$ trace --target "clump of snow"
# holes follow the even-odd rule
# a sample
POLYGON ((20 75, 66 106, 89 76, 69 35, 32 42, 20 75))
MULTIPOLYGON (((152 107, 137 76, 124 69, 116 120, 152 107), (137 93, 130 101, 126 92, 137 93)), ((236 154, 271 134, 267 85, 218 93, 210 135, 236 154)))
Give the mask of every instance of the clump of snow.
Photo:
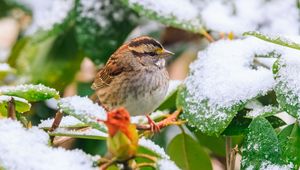
POLYGON ((107 115, 106 112, 103 107, 99 106, 99 105, 92 102, 88 97, 72 96, 73 97, 69 97, 63 98, 58 102, 59 108, 63 110, 63 112, 66 112, 72 115, 76 115, 80 117, 84 117, 90 122, 97 122, 97 120, 105 120, 107 119, 107 115))
POLYGON ((291 34, 298 35, 300 26, 298 20, 300 19, 298 13, 297 2, 293 0, 288 0, 284 1, 278 0, 267 1, 261 0, 242 0, 224 1, 214 0, 206 3, 206 7, 202 5, 201 9, 201 15, 204 21, 204 24, 210 29, 221 32, 233 32, 236 34, 241 34, 244 32, 252 30, 259 30, 263 32, 270 33, 287 34, 291 34))
POLYGON ((139 145, 149 149, 157 154, 163 159, 170 159, 170 158, 165 152, 163 149, 164 148, 162 148, 157 145, 152 141, 148 139, 146 139, 143 137, 139 139, 139 145))
MULTIPOLYGON (((147 120, 146 116, 131 116, 131 123, 136 124, 143 124, 148 122, 148 118, 147 120)), ((154 120, 164 117, 168 115, 168 112, 166 111, 158 111, 160 110, 153 112, 150 116, 151 119, 154 120)))
POLYGON ((246 101, 260 94, 264 94, 273 88, 274 84, 273 76, 271 71, 262 67, 253 68, 252 63, 255 55, 261 54, 262 55, 266 55, 274 50, 272 45, 256 39, 250 38, 243 40, 236 40, 232 41, 228 40, 222 40, 212 44, 204 51, 198 52, 198 59, 190 66, 191 74, 187 79, 185 83, 187 88, 193 99, 199 101, 208 100, 208 105, 212 107, 230 107, 235 104, 246 101))
POLYGON ((36 31, 41 30, 51 30, 54 25, 62 23, 67 17, 69 13, 73 8, 75 4, 75 0, 42 0, 44 1, 36 0, 16 0, 18 3, 23 4, 32 10, 33 19, 31 24, 29 28, 27 29, 26 33, 31 35, 35 33, 36 31))
POLYGON ((22 170, 26 169, 37 170, 60 170, 67 169, 80 170, 85 169, 90 170, 94 169, 92 157, 79 150, 66 150, 62 148, 52 148, 48 146, 49 137, 45 132, 35 127, 28 129, 23 128, 19 122, 8 119, 1 119, 0 122, 0 164, 4 169, 15 170, 22 170))
MULTIPOLYGON (((59 127, 78 127, 85 126, 85 124, 79 120, 72 116, 64 116, 61 121, 59 125, 59 127)), ((49 118, 45 120, 40 121, 42 122, 37 126, 40 128, 50 128, 52 125, 54 121, 54 118, 49 118)))
POLYGON ((180 170, 173 161, 166 159, 161 159, 157 161, 157 168, 160 170, 180 170))
POLYGON ((191 25, 200 27, 199 26, 200 24, 199 13, 197 9, 190 1, 191 0, 158 0, 154 1, 150 0, 128 0, 130 6, 134 6, 135 5, 140 6, 144 9, 140 12, 144 12, 146 13, 148 11, 143 11, 146 10, 153 11, 158 15, 161 17, 166 18, 170 20, 175 19, 174 22, 178 22, 177 24, 189 23, 191 25))
POLYGON ((263 161, 260 167, 260 169, 267 170, 290 170, 294 168, 294 165, 291 163, 286 165, 282 165, 274 164, 268 161, 264 161, 264 163, 263 161))

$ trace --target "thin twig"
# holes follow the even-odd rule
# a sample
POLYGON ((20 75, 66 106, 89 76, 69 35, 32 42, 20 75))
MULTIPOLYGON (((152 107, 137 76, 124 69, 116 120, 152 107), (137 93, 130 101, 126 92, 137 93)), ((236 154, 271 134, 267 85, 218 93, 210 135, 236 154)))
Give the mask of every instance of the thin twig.
POLYGON ((156 168, 156 164, 155 163, 151 163, 145 162, 144 163, 140 163, 136 165, 137 168, 146 167, 151 167, 155 169, 156 168))
POLYGON ((53 132, 55 129, 59 127, 59 125, 61 122, 63 115, 63 113, 59 111, 58 111, 55 116, 54 120, 50 129, 49 128, 49 132, 53 132))
POLYGON ((117 162, 117 158, 115 157, 113 158, 104 164, 100 166, 100 170, 105 170, 110 166, 117 162))
POLYGON ((230 156, 231 150, 232 140, 230 136, 226 136, 225 138, 226 152, 226 169, 229 170, 230 170, 230 156))
POLYGON ((13 97, 10 98, 12 99, 8 101, 8 116, 7 114, 8 118, 10 118, 14 120, 16 119, 16 114, 15 105, 15 101, 13 97))
POLYGON ((236 155, 238 152, 238 145, 237 145, 233 148, 232 149, 230 155, 230 166, 229 170, 234 170, 235 168, 236 155))

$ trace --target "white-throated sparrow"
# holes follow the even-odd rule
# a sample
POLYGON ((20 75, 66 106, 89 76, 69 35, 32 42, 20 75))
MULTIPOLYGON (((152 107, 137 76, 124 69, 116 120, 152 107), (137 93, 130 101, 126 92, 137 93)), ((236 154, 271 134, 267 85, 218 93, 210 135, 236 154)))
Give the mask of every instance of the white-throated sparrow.
POLYGON ((151 113, 157 108, 164 98, 168 89, 169 77, 165 67, 165 57, 173 55, 173 53, 164 49, 160 43, 152 38, 147 36, 141 36, 130 41, 124 44, 113 54, 111 56, 106 64, 97 74, 92 87, 95 90, 101 104, 109 110, 123 106, 128 110, 131 115, 145 115, 151 113))

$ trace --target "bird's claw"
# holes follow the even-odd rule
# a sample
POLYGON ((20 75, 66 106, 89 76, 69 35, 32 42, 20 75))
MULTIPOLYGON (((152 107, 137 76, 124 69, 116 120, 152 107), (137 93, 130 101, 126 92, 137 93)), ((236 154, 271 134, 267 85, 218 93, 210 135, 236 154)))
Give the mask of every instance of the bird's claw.
POLYGON ((156 133, 160 132, 160 128, 159 125, 155 124, 157 123, 155 122, 151 119, 149 115, 146 115, 146 116, 148 120, 148 122, 150 126, 150 131, 156 133))

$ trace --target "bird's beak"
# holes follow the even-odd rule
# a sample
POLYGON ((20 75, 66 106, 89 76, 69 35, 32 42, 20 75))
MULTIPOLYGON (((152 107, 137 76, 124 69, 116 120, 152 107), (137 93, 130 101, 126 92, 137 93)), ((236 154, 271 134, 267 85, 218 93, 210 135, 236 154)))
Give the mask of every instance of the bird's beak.
POLYGON ((174 55, 174 53, 165 49, 163 49, 161 55, 162 58, 168 57, 174 55))

